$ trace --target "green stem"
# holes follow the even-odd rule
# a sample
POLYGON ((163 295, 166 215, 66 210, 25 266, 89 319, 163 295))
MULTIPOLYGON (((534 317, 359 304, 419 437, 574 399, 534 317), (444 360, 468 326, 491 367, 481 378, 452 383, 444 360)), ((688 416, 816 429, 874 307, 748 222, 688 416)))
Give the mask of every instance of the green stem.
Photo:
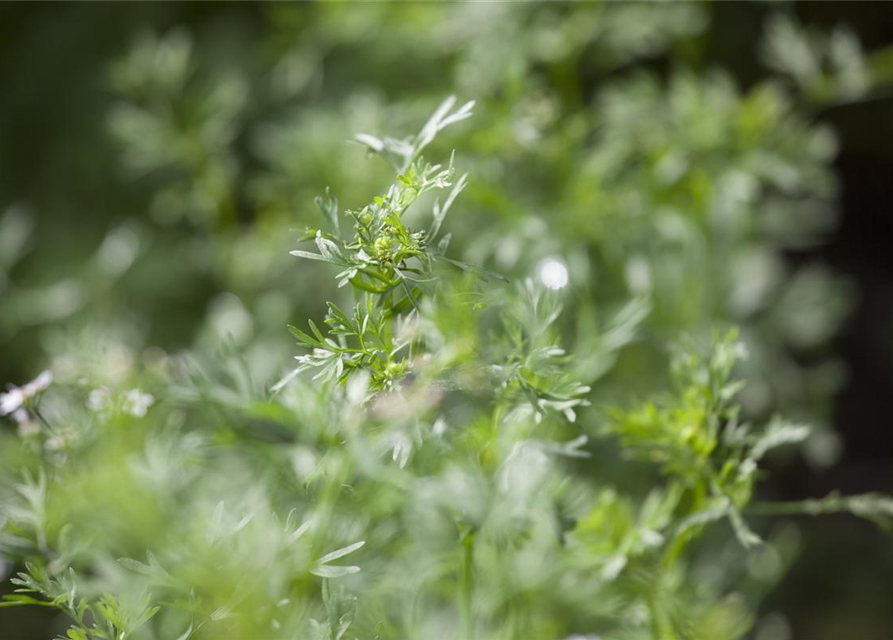
POLYGON ((354 278, 349 281, 355 286, 360 289, 371 293, 380 294, 386 293, 393 285, 391 285, 384 287, 375 287, 372 285, 364 282, 357 277, 354 278))
POLYGON ((851 513, 857 516, 886 515, 886 511, 890 509, 889 498, 877 493, 868 493, 849 496, 841 496, 836 491, 823 498, 781 502, 757 502, 750 505, 744 510, 746 515, 768 516, 789 515, 805 515, 814 516, 839 513, 851 513))
POLYGON ((672 626, 668 619, 666 612, 659 602, 657 595, 652 595, 647 602, 651 626, 651 630, 654 640, 673 640, 675 636, 672 631, 672 626))
POLYGON ((392 281, 385 275, 376 270, 367 268, 363 268, 359 270, 364 274, 376 279, 390 286, 393 285, 392 281))
POLYGON ((464 636, 464 640, 473 640, 474 627, 472 613, 473 569, 474 537, 474 531, 468 531, 462 540, 463 550, 463 562, 460 589, 460 606, 464 636))
MULTIPOLYGON (((663 557, 663 565, 666 570, 670 570, 677 562, 695 534, 694 530, 684 532, 673 540, 666 550, 663 557)), ((688 515, 692 515, 699 512, 703 507, 706 498, 707 492, 704 481, 700 480, 692 490, 691 506, 688 510, 688 515)))
POLYGON ((41 423, 48 429, 52 429, 52 426, 46 418, 42 414, 39 410, 38 406, 34 405, 36 406, 31 407, 31 410, 41 423))

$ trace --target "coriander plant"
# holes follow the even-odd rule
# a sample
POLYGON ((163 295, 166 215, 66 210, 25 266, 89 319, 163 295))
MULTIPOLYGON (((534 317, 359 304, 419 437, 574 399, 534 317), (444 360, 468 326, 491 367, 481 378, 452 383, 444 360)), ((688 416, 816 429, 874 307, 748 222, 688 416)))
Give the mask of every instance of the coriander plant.
MULTIPOLYGON (((439 107, 416 136, 400 139, 359 134, 356 141, 391 165, 394 183, 364 206, 342 210, 334 193, 316 200, 326 227, 307 230, 294 256, 331 272, 341 299, 327 303, 327 317, 288 327, 301 348, 297 367, 274 384, 257 376, 234 340, 216 354, 152 355, 110 373, 102 349, 70 355, 80 365, 2 394, 0 413, 18 424, 19 442, 1 455, 22 471, 4 472, 0 553, 18 568, 2 607, 42 606, 66 617, 65 640, 233 639, 404 640, 408 638, 470 640, 591 638, 732 640, 749 632, 758 600, 778 575, 754 581, 742 567, 768 550, 785 559, 785 531, 766 527, 763 517, 844 511, 884 523, 893 515, 893 499, 874 494, 768 504, 755 499, 763 458, 774 448, 803 442, 810 430, 780 418, 756 425, 741 418, 735 366, 748 352, 734 330, 725 328, 709 343, 677 347, 666 392, 628 407, 590 404, 594 394, 577 363, 588 355, 565 351, 559 321, 568 283, 567 269, 557 262, 517 282, 451 256, 447 215, 470 180, 454 168, 462 156, 434 164, 421 157, 440 132, 471 117, 474 102, 458 107, 452 97, 439 107), (627 473, 611 474, 592 454, 610 452, 627 473)), ((599 336, 600 352, 611 355, 634 341, 642 315, 634 300, 599 336)))

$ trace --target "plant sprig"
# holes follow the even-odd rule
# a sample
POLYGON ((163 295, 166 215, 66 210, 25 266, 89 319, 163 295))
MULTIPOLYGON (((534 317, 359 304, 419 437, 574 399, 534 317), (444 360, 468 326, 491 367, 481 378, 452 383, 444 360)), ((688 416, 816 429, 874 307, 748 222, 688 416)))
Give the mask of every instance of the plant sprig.
POLYGON ((302 239, 315 241, 317 251, 295 250, 290 253, 297 257, 334 264, 342 269, 336 276, 339 288, 350 285, 361 299, 349 314, 330 301, 325 323, 330 328, 325 336, 311 320, 309 333, 295 327, 289 328, 300 345, 311 350, 310 354, 298 356, 299 366, 273 387, 275 392, 305 369, 320 369, 315 378, 345 382, 356 370, 370 373, 373 390, 390 389, 411 369, 412 338, 395 337, 392 323, 405 322, 418 313, 420 300, 436 288, 435 261, 442 260, 466 270, 476 270, 474 266, 444 257, 450 237, 444 237, 434 246, 446 215, 456 198, 467 185, 467 173, 457 178, 452 154, 447 165, 427 163, 420 153, 440 131, 471 116, 474 103, 470 101, 454 111, 455 97, 445 100, 415 137, 401 140, 359 134, 355 137, 372 152, 389 160, 399 174, 385 193, 358 210, 348 210, 343 214, 353 222, 353 237, 342 238, 338 200, 328 191, 315 202, 332 230, 309 229, 302 239), (405 224, 406 213, 429 191, 448 190, 442 205, 439 199, 433 204, 432 221, 427 230, 416 230, 405 224))

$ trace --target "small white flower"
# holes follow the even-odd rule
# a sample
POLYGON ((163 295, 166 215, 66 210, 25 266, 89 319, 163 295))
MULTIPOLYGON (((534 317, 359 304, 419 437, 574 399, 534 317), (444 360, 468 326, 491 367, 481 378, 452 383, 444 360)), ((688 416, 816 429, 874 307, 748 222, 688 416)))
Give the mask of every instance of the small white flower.
POLYGON ((135 417, 143 417, 147 414, 149 407, 154 404, 155 398, 151 394, 145 393, 138 389, 130 389, 125 396, 124 410, 131 415, 135 417))
POLYGON ((45 444, 47 450, 55 452, 55 451, 59 451, 66 447, 66 439, 60 434, 56 434, 47 440, 45 444))
POLYGON ((4 416, 14 412, 23 406, 26 401, 35 395, 47 389, 52 382, 53 376, 51 371, 45 370, 38 375, 35 379, 21 387, 17 387, 10 385, 9 389, 6 393, 0 394, 0 416, 4 416))
POLYGON ((5 416, 19 409, 23 404, 26 398, 21 388, 15 387, 10 387, 9 391, 0 395, 0 416, 5 416))
POLYGON ((438 437, 443 435, 446 431, 448 427, 447 423, 443 416, 439 416, 436 420, 432 426, 432 432, 438 437))
POLYGON ((87 407, 94 412, 98 412, 107 409, 110 403, 111 397, 109 390, 105 387, 98 387, 90 392, 87 399, 87 407))
POLYGON ((53 373, 49 370, 44 370, 33 380, 25 385, 22 389, 27 399, 47 389, 53 380, 53 373))
POLYGON ((558 290, 563 288, 568 285, 569 277, 568 270, 563 262, 555 258, 548 258, 541 263, 538 270, 539 277, 542 283, 551 290, 558 290))

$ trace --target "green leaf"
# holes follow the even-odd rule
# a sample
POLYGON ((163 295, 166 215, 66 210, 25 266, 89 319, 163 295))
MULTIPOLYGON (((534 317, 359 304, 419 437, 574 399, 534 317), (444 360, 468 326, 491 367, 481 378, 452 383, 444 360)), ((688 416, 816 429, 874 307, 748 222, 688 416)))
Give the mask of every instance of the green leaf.
POLYGON ((326 262, 342 266, 345 264, 343 260, 339 260, 335 258, 306 251, 300 250, 293 250, 288 253, 294 256, 307 259, 326 262))
POLYGON ((745 548, 749 549, 762 544, 763 540, 748 527, 740 513, 737 509, 731 508, 728 514, 733 529, 738 540, 745 548))
POLYGON ((131 558, 119 558, 117 562, 127 569, 146 576, 151 576, 155 574, 155 570, 148 565, 131 558))
POLYGON ((458 180, 441 208, 439 201, 435 201, 433 213, 433 221, 428 233, 429 241, 433 241, 439 232, 443 221, 448 211, 455 199, 467 185, 467 178, 468 174, 466 173, 458 180))
POLYGON ((292 325, 287 325, 287 328, 290 333, 302 343, 311 347, 322 347, 324 346, 321 341, 316 340, 308 334, 292 325))
POLYGON ((340 236, 340 224, 338 214, 338 199, 331 195, 329 188, 326 188, 325 197, 315 197, 315 203, 326 219, 330 222, 336 233, 340 236))
POLYGON ((44 606, 51 607, 56 606, 51 602, 38 600, 30 596, 18 594, 3 595, 4 601, 0 602, 0 607, 11 607, 29 605, 44 606))
POLYGON ((429 144, 433 141, 437 134, 446 127, 471 117, 475 102, 470 100, 452 114, 448 115, 456 102, 456 97, 451 95, 442 102, 423 127, 414 142, 414 153, 418 154, 429 144))
POLYGON ((320 345, 324 347, 325 339, 323 335, 317 326, 312 319, 308 319, 308 323, 313 333, 319 341, 320 345))
POLYGON ((365 541, 360 541, 358 542, 330 553, 324 556, 317 561, 320 564, 324 564, 347 555, 362 547, 365 543, 365 541))
POLYGON ((311 574, 325 578, 337 578, 360 572, 360 568, 356 566, 338 566, 320 565, 309 570, 311 574))
POLYGON ((332 241, 323 236, 321 232, 317 232, 317 235, 315 241, 321 255, 336 264, 347 264, 338 246, 332 241))
POLYGON ((344 328, 352 332, 356 331, 346 313, 335 304, 331 302, 326 302, 327 306, 329 310, 330 318, 325 321, 331 324, 330 320, 344 328))
POLYGON ((810 433, 809 426, 788 423, 776 417, 772 421, 765 432, 756 440, 751 451, 751 457, 758 462, 770 450, 788 444, 793 444, 801 442, 807 439, 810 433))

